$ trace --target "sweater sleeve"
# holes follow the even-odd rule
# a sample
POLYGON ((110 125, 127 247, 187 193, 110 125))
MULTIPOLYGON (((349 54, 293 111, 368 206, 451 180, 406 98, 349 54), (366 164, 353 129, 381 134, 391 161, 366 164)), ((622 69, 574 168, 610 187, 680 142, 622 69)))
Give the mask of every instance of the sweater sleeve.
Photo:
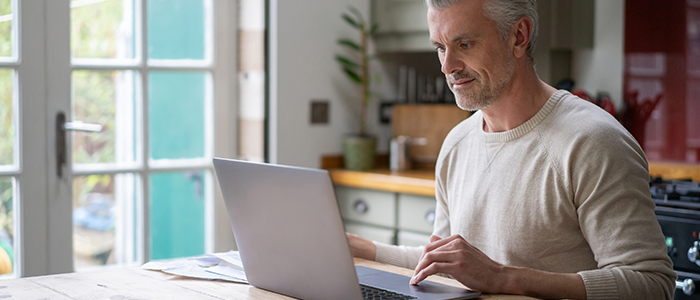
POLYGON ((424 250, 424 246, 414 247, 399 245, 401 246, 390 245, 378 242, 373 242, 377 247, 375 261, 405 268, 414 269, 417 265, 424 250))
POLYGON ((647 162, 642 150, 627 132, 612 125, 594 129, 590 135, 577 139, 573 146, 567 168, 579 220, 579 225, 594 254, 599 269, 578 272, 584 282, 588 299, 673 299, 676 275, 672 268, 672 263, 668 256, 663 234, 654 212, 654 204, 649 195, 647 162))

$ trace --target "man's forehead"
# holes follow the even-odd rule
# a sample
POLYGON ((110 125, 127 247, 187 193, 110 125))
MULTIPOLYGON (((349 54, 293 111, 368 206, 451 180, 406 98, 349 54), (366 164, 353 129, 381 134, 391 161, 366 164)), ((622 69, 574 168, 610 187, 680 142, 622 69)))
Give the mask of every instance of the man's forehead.
POLYGON ((472 39, 476 37, 477 29, 489 21, 483 14, 482 6, 483 0, 462 0, 445 7, 436 9, 432 8, 428 8, 427 18, 431 43, 440 42, 438 43, 452 42, 467 39, 472 39))

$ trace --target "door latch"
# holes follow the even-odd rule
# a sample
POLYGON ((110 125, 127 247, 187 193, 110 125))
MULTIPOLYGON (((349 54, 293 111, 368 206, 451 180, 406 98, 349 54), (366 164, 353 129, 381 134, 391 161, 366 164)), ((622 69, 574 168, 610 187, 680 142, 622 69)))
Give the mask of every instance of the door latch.
POLYGON ((66 122, 65 113, 61 111, 57 113, 56 122, 56 144, 57 166, 57 174, 59 178, 63 178, 63 167, 67 161, 66 136, 66 131, 71 130, 90 132, 102 132, 102 125, 85 123, 81 121, 66 122))

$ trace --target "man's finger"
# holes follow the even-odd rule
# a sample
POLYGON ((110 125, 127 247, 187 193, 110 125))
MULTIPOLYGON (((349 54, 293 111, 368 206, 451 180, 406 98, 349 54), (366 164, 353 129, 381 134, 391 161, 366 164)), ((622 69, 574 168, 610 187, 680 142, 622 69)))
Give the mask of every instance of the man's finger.
MULTIPOLYGON (((425 246, 425 248, 419 259, 419 263, 422 260, 426 253, 435 249, 436 248, 430 247, 430 245, 440 241, 441 239, 439 236, 435 235, 431 235, 429 239, 429 243, 431 244, 425 246)), ((417 271, 417 266, 416 269, 417 271)))
MULTIPOLYGON (((461 236, 457 234, 449 237, 445 238, 444 239, 434 235, 432 235, 430 239, 431 243, 425 246, 425 248, 418 262, 422 261, 426 253, 428 253, 442 247, 452 241, 456 239, 460 239, 462 237, 461 236)), ((418 270, 418 266, 417 266, 415 270, 418 270)))
POLYGON ((456 239, 458 239, 462 238, 460 235, 456 234, 445 238, 440 238, 436 236, 434 237, 438 238, 434 241, 432 241, 433 237, 432 235, 431 238, 431 243, 425 246, 425 253, 436 249, 441 247, 450 242, 456 239))
POLYGON ((452 263, 446 262, 434 262, 429 265, 424 269, 423 269, 412 277, 409 283, 412 285, 416 285, 430 276, 435 274, 442 273, 449 273, 448 271, 452 265, 452 263))
POLYGON ((450 251, 447 249, 438 249, 430 252, 425 253, 419 262, 414 271, 414 277, 424 271, 432 265, 436 263, 453 263, 459 261, 460 259, 459 253, 454 251, 450 251))

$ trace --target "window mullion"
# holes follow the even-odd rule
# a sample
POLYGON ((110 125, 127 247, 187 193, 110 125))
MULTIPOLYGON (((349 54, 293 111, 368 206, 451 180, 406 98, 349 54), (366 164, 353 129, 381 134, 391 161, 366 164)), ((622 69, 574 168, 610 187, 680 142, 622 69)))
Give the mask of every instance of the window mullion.
POLYGON ((149 146, 148 99, 148 72, 150 71, 147 65, 147 41, 148 37, 147 22, 147 0, 141 0, 137 7, 140 8, 136 15, 139 21, 137 25, 139 34, 138 45, 140 45, 137 56, 140 60, 140 66, 139 71, 141 82, 141 96, 140 125, 141 130, 140 151, 140 160, 143 165, 143 169, 140 173, 141 185, 141 200, 138 219, 139 221, 138 231, 140 244, 138 256, 142 263, 150 260, 151 247, 150 242, 150 211, 149 207, 150 183, 149 146))

